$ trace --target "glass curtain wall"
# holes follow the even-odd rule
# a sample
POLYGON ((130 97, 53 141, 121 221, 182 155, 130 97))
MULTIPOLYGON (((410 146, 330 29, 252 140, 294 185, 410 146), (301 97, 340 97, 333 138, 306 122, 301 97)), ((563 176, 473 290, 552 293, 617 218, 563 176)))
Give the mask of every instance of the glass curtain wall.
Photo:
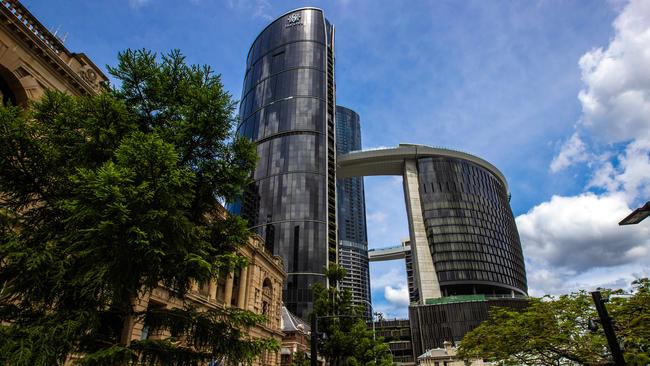
POLYGON ((256 143, 260 159, 253 175, 254 182, 245 193, 242 201, 231 205, 231 212, 240 214, 247 219, 252 229, 263 238, 269 251, 282 257, 287 275, 284 292, 284 303, 289 310, 303 318, 309 314, 312 302, 311 285, 317 282, 326 284, 323 272, 331 258, 331 241, 336 242, 336 235, 331 239, 328 228, 332 209, 328 202, 329 168, 333 169, 335 162, 327 153, 334 148, 333 133, 328 135, 329 123, 333 130, 334 116, 329 116, 328 105, 334 103, 328 80, 333 71, 327 59, 333 57, 333 28, 325 19, 321 9, 305 8, 287 13, 273 22, 263 30, 254 42, 248 54, 245 80, 240 105, 240 123, 238 133, 256 143))
POLYGON ((430 248, 438 278, 444 296, 481 294, 488 295, 526 295, 527 287, 523 255, 518 233, 510 206, 506 188, 497 178, 486 169, 469 161, 444 157, 430 157, 418 159, 421 204, 430 248))

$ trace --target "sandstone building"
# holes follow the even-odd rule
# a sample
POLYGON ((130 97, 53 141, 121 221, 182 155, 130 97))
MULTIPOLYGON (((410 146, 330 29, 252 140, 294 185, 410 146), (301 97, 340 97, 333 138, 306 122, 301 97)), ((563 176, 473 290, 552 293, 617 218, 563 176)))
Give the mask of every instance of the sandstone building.
MULTIPOLYGON (((100 92, 109 78, 84 54, 70 52, 63 43, 32 15, 18 0, 0 0, 0 95, 3 104, 26 106, 27 102, 39 99, 46 90, 57 90, 77 96, 92 95, 100 92)), ((201 309, 234 306, 267 316, 267 322, 251 329, 249 335, 254 338, 274 338, 280 343, 283 335, 281 328, 282 286, 286 275, 280 258, 267 252, 260 236, 255 236, 244 246, 239 249, 239 253, 248 259, 249 265, 237 272, 210 283, 195 286, 185 298, 176 298, 164 287, 158 287, 138 300, 136 310, 143 310, 149 307, 178 308, 189 303, 201 309)), ((129 332, 132 340, 165 336, 150 333, 142 322, 135 322, 129 332)), ((260 365, 280 365, 280 352, 264 355, 256 362, 260 365)))
MULTIPOLYGON (((206 284, 196 284, 187 296, 182 299, 174 297, 167 289, 161 286, 140 298, 135 310, 142 311, 148 308, 184 308, 188 303, 202 310, 233 306, 260 314, 264 314, 267 318, 267 322, 251 329, 249 335, 253 338, 262 338, 275 339, 278 343, 282 343, 283 335, 281 323, 282 313, 282 285, 286 275, 282 268, 281 258, 272 255, 265 249, 263 241, 256 236, 250 239, 246 246, 239 248, 239 253, 248 259, 249 265, 237 272, 206 284)), ((164 335, 150 333, 143 322, 136 322, 131 331, 131 340, 137 340, 164 337, 164 335)), ((276 366, 280 364, 280 352, 262 354, 254 365, 276 366)))
POLYGON ((32 15, 20 2, 13 0, 0 1, 0 90, 4 104, 10 102, 14 105, 24 105, 27 101, 38 99, 46 89, 63 91, 77 96, 94 94, 100 91, 102 86, 108 79, 102 71, 83 53, 72 53, 63 44, 60 39, 55 36, 32 15))

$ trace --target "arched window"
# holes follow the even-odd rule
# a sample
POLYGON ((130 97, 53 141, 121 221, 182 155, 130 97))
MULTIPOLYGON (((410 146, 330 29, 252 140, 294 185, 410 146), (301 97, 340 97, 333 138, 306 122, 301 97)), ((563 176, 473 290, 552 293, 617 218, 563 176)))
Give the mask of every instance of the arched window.
POLYGON ((0 65, 0 89, 2 105, 12 105, 14 106, 25 105, 28 99, 27 95, 21 83, 15 74, 8 69, 0 65))
POLYGON ((269 278, 265 278, 263 282, 262 293, 262 315, 269 315, 271 311, 271 307, 273 294, 272 282, 269 278))

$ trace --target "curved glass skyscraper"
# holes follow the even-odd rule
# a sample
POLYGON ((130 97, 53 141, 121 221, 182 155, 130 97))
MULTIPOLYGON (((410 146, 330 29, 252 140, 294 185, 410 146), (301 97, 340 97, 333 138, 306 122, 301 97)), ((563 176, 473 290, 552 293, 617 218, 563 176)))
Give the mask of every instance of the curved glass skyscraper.
POLYGON ((246 73, 240 105, 240 122, 238 133, 256 143, 260 160, 253 175, 254 183, 247 191, 241 203, 232 206, 231 210, 245 217, 254 231, 263 237, 269 250, 282 257, 288 275, 283 293, 286 307, 298 316, 306 317, 312 309, 311 285, 318 282, 326 284, 323 272, 330 262, 337 262, 335 140, 334 28, 325 18, 322 10, 314 8, 301 8, 290 12, 275 20, 262 31, 251 46, 247 59, 246 73))
MULTIPOLYGON (((346 270, 347 275, 341 284, 341 288, 351 290, 353 303, 364 307, 369 316, 371 310, 368 304, 370 300, 370 286, 368 256, 364 188, 363 177, 354 177, 337 180, 337 197, 339 249, 339 264, 346 270)), ((337 154, 344 154, 357 150, 361 150, 361 140, 360 119, 358 114, 352 110, 341 106, 336 106, 336 148, 337 154)))
POLYGON ((468 160, 444 157, 427 157, 418 159, 419 191, 426 232, 439 283, 444 296, 483 294, 508 294, 527 295, 527 285, 523 255, 518 233, 509 203, 507 190, 505 183, 489 170, 468 160))

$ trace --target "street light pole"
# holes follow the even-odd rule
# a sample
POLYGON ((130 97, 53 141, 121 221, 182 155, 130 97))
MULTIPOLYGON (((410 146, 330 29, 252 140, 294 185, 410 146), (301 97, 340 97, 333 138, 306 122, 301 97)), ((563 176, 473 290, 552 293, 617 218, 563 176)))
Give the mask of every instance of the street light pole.
POLYGON ((619 225, 629 225, 638 224, 650 215, 650 200, 642 206, 636 209, 626 217, 619 222, 619 225))
POLYGON ((311 366, 317 366, 317 357, 318 337, 318 327, 317 329, 318 321, 318 317, 314 314, 312 314, 311 335, 311 339, 310 360, 311 366))
POLYGON ((371 317, 373 333, 373 341, 376 341, 376 337, 375 324, 374 315, 376 315, 376 313, 374 313, 374 308, 373 308, 371 303, 367 300, 363 299, 362 301, 366 303, 370 308, 371 317))
POLYGON ((594 302, 605 334, 611 351, 614 362, 616 366, 621 366, 626 365, 614 330, 612 324, 612 320, 609 316, 606 308, 604 304, 607 300, 602 299, 600 291, 595 291, 591 293, 594 302))

